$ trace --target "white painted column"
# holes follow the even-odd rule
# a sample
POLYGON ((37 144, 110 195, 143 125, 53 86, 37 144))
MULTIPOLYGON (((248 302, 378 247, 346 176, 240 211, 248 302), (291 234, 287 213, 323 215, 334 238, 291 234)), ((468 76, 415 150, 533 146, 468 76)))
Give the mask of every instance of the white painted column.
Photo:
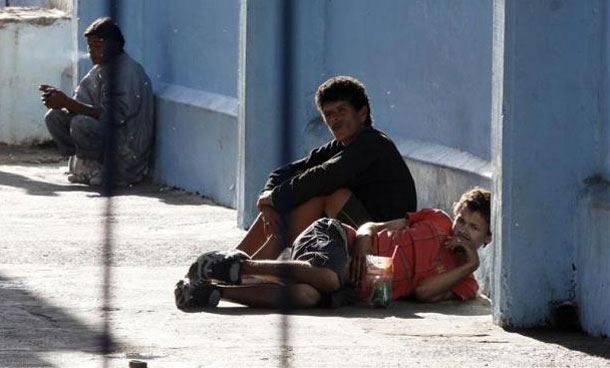
POLYGON ((68 14, 56 9, 16 8, 9 8, 0 9, 0 89, 0 142, 12 144, 31 144, 51 139, 44 122, 44 118, 47 108, 41 104, 38 85, 44 83, 62 88, 62 73, 70 70, 72 57, 72 46, 71 42, 72 22, 68 14))

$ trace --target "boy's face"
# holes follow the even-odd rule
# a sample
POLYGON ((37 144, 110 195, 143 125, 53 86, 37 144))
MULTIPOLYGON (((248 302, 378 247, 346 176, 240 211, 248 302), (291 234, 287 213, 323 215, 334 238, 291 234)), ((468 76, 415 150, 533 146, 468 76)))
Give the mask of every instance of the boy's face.
POLYGON ((476 250, 484 244, 491 242, 491 236, 489 233, 489 225, 485 219, 481 216, 479 212, 469 210, 465 205, 459 212, 455 218, 453 223, 452 232, 454 237, 459 237, 462 241, 473 249, 476 250))
POLYGON ((345 146, 352 142, 365 128, 365 122, 367 118, 368 109, 365 105, 358 111, 347 101, 343 101, 329 102, 322 106, 321 110, 324 120, 335 139, 339 141, 345 146))

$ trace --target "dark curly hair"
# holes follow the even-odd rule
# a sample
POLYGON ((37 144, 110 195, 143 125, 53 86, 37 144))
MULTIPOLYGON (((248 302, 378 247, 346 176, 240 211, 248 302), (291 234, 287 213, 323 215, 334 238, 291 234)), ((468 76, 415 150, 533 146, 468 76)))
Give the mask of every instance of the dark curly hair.
POLYGON ((344 101, 348 101, 357 112, 365 105, 368 109, 368 114, 364 125, 368 127, 372 125, 371 112, 369 101, 364 85, 360 81, 355 78, 347 76, 337 76, 329 79, 320 85, 315 95, 315 101, 319 111, 321 111, 324 105, 331 102, 344 101))
POLYGON ((489 190, 479 187, 475 187, 463 194, 458 202, 454 203, 453 212, 455 217, 464 207, 473 212, 478 212, 488 225, 488 234, 491 235, 490 220, 491 193, 489 190))
POLYGON ((88 26, 84 33, 84 37, 96 36, 106 41, 110 41, 117 49, 119 51, 123 51, 125 40, 121 31, 117 24, 109 17, 103 17, 95 20, 92 24, 88 26))

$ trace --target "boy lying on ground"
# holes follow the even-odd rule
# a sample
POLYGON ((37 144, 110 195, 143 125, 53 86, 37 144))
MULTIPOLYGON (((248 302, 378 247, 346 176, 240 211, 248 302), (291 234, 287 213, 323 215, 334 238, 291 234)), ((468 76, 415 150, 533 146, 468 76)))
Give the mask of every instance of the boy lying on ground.
POLYGON ((392 299, 414 298, 419 301, 430 302, 452 299, 467 299, 476 297, 478 285, 471 273, 479 267, 478 249, 491 241, 490 223, 490 192, 480 188, 475 188, 463 194, 453 208, 454 221, 442 210, 426 209, 406 214, 405 218, 379 223, 366 223, 356 230, 334 219, 320 219, 307 228, 294 242, 290 260, 267 261, 251 260, 245 253, 235 250, 228 252, 209 252, 201 256, 190 268, 188 274, 189 282, 179 281, 175 290, 176 305, 180 309, 215 307, 221 299, 253 307, 274 308, 289 306, 295 308, 322 306, 336 307, 354 302, 355 298, 348 297, 362 280, 366 270, 365 258, 369 254, 390 257, 394 255, 394 274, 392 284, 392 299), (242 279, 254 278, 272 281, 268 283, 242 284, 242 279))

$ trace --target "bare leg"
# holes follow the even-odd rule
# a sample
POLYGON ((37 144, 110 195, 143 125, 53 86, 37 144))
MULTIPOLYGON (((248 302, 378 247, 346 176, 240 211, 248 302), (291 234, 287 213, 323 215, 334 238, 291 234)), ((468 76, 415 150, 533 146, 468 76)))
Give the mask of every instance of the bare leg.
POLYGON ((328 196, 320 197, 315 197, 305 202, 297 207, 290 213, 289 220, 288 240, 285 244, 277 237, 266 238, 264 231, 263 216, 259 215, 241 243, 236 247, 250 255, 255 259, 276 259, 281 253, 283 249, 294 241, 298 235, 316 220, 324 216, 335 218, 352 194, 348 189, 340 189, 328 196))
POLYGON ((295 284, 284 286, 277 284, 261 284, 259 285, 237 286, 220 286, 222 294, 222 299, 252 307, 267 308, 279 308, 287 306, 296 307, 312 307, 317 306, 322 296, 316 289, 309 285, 305 284, 295 284), (288 300, 285 299, 288 294, 288 300))
POLYGON ((265 259, 270 260, 274 260, 278 258, 278 257, 286 247, 279 237, 271 236, 263 243, 251 257, 254 259, 261 260, 265 259))
POLYGON ((258 261, 245 261, 242 266, 242 276, 251 276, 271 281, 279 281, 288 284, 298 284, 302 283, 307 284, 322 292, 333 292, 340 288, 340 281, 338 275, 332 270, 328 268, 311 266, 308 262, 300 261, 258 261))
POLYGON ((263 219, 260 213, 259 214, 252 225, 247 232, 245 236, 239 244, 238 243, 237 249, 241 250, 250 255, 255 254, 258 249, 267 241, 267 237, 264 231, 264 224, 263 219))
POLYGON ((276 308, 288 306, 293 307, 312 307, 318 305, 323 293, 336 291, 340 286, 338 275, 333 271, 327 268, 311 266, 309 263, 300 261, 245 261, 242 267, 242 276, 252 276, 273 281, 282 281, 284 285, 274 284, 267 284, 233 287, 229 286, 221 287, 223 299, 253 307, 276 308))
POLYGON ((329 268, 311 266, 308 262, 298 261, 257 261, 245 260, 242 265, 242 277, 253 277, 270 281, 278 281, 282 284, 274 283, 237 286, 225 285, 215 285, 213 291, 207 285, 197 285, 192 288, 182 281, 178 283, 174 292, 177 306, 181 308, 187 307, 192 304, 203 306, 215 306, 216 300, 212 293, 219 289, 221 293, 220 297, 226 300, 254 307, 310 307, 318 305, 324 293, 330 293, 339 289, 341 285, 338 275, 329 268))

